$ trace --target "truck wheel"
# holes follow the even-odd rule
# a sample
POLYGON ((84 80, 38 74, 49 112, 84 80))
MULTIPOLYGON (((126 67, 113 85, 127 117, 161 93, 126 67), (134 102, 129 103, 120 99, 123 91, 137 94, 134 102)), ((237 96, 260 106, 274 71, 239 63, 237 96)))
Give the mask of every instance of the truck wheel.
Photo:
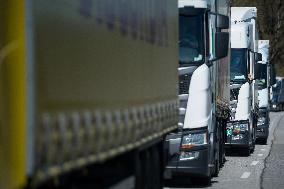
POLYGON ((199 183, 205 186, 207 186, 211 185, 211 177, 210 176, 208 177, 203 177, 198 179, 199 183))
POLYGON ((215 149, 215 160, 214 167, 215 165, 214 170, 212 176, 215 177, 217 177, 219 173, 220 169, 220 151, 221 153, 220 149, 221 151, 220 147, 221 139, 220 129, 221 125, 220 122, 217 122, 218 126, 217 127, 217 137, 216 141, 217 141, 215 149))
POLYGON ((251 150, 249 146, 248 148, 244 148, 243 151, 243 155, 246 156, 250 156, 250 155, 251 150))
POLYGON ((153 188, 157 189, 161 189, 162 187, 162 173, 161 158, 160 153, 159 146, 155 147, 153 147, 152 150, 153 160, 151 161, 152 165, 151 167, 152 167, 150 171, 154 172, 153 173, 152 178, 152 184, 153 188))
POLYGON ((135 166, 134 170, 135 176, 135 188, 138 189, 142 189, 143 179, 142 180, 143 173, 142 166, 141 168, 142 163, 141 156, 139 152, 136 152, 135 155, 135 166))
POLYGON ((220 158, 219 156, 220 161, 220 165, 223 166, 225 162, 225 136, 226 132, 225 134, 226 128, 226 121, 222 121, 221 123, 222 125, 221 129, 222 127, 220 142, 220 158))
POLYGON ((215 166, 214 171, 212 175, 214 177, 218 177, 218 175, 220 170, 220 166, 219 157, 216 161, 215 159, 215 166))
POLYGON ((225 149, 225 155, 227 156, 232 154, 232 150, 231 147, 229 147, 225 149))
POLYGON ((255 149, 255 144, 256 144, 255 140, 253 140, 252 145, 249 149, 250 153, 253 153, 255 149))
POLYGON ((146 151, 145 155, 144 159, 145 157, 145 162, 144 164, 145 168, 144 172, 143 177, 145 181, 145 189, 147 188, 151 188, 151 186, 153 183, 153 175, 151 175, 152 167, 151 168, 152 164, 151 160, 152 158, 152 154, 151 149, 147 150, 146 151), (149 176, 150 175, 152 176, 149 176))
POLYGON ((149 170, 151 165, 149 154, 149 150, 144 150, 137 153, 135 169, 135 189, 145 189, 150 187, 150 178, 152 178, 152 175, 150 176, 146 174, 150 171, 149 170))
POLYGON ((257 139, 259 140, 259 144, 264 145, 268 144, 267 143, 267 139, 269 138, 259 138, 261 139, 257 139))
POLYGON ((160 146, 162 145, 155 145, 155 146, 148 149, 142 151, 137 154, 135 166, 135 189, 151 189, 149 188, 157 189, 161 189, 162 187, 162 172, 161 159, 160 151, 161 153, 160 146))

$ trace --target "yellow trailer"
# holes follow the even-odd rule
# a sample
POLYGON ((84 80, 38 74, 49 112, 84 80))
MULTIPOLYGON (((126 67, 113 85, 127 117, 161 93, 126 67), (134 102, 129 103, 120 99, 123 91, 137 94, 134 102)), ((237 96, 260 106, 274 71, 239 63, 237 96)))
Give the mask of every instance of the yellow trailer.
MULTIPOLYGON (((90 165, 108 166, 104 170, 109 169, 109 161, 120 164, 122 169, 132 167, 125 162, 118 162, 120 156, 126 157, 135 164, 132 173, 139 175, 145 174, 145 167, 156 166, 161 159, 162 140, 165 134, 177 128, 178 107, 177 102, 177 73, 178 57, 177 36, 177 2, 170 0, 66 0, 1 0, 0 5, 0 189, 46 186, 60 187, 66 184, 60 180, 60 176, 85 169, 90 165), (146 153, 148 158, 144 158, 146 153)), ((153 185, 147 177, 136 177, 136 188, 145 188, 153 185)))
POLYGON ((0 165, 0 188, 16 188, 25 184, 26 180, 26 168, 25 164, 27 160, 26 157, 26 147, 27 137, 26 133, 27 123, 27 114, 26 110, 27 104, 27 87, 26 52, 25 43, 26 45, 25 30, 24 1, 18 0, 13 0, 5 1, 1 0, 0 7, 0 87, 0 165))

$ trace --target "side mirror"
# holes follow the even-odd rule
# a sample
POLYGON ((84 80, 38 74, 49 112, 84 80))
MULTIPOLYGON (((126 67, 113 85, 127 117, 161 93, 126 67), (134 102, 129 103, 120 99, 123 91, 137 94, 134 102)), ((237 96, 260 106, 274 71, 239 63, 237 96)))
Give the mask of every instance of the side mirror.
POLYGON ((261 61, 262 61, 262 54, 260 53, 255 53, 255 60, 256 62, 261 61))
POLYGON ((229 44, 229 33, 227 32, 216 32, 215 35, 215 57, 216 59, 220 59, 225 57, 228 56, 229 44))
POLYGON ((217 13, 216 20, 216 27, 220 29, 229 29, 229 17, 224 15, 218 14, 217 13))
POLYGON ((271 86, 276 84, 276 72, 274 66, 271 66, 270 73, 270 84, 271 86))
POLYGON ((259 64, 260 68, 260 78, 258 79, 263 79, 267 80, 267 76, 268 66, 267 64, 258 63, 256 64, 259 64))
POLYGON ((252 78, 257 79, 261 79, 261 64, 259 63, 255 63, 254 66, 254 77, 252 78))

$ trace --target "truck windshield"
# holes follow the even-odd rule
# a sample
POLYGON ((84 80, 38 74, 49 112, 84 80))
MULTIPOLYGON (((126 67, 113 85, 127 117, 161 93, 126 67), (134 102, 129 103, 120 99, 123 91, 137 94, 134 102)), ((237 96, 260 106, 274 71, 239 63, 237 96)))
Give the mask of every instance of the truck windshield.
POLYGON ((267 86, 267 65, 265 64, 261 64, 260 68, 260 72, 259 87, 260 89, 268 87, 267 86))
POLYGON ((231 75, 230 73, 231 79, 231 81, 240 80, 246 80, 247 76, 247 53, 246 49, 233 49, 235 48, 231 49, 231 60, 230 69, 231 75))
POLYGON ((272 88, 273 93, 271 94, 273 94, 272 97, 272 102, 278 102, 278 99, 280 91, 281 85, 281 81, 279 80, 277 80, 276 83, 272 88))
POLYGON ((179 58, 180 64, 199 64, 203 62, 204 62, 204 46, 203 25, 203 16, 201 13, 200 15, 190 16, 180 15, 179 18, 179 58))

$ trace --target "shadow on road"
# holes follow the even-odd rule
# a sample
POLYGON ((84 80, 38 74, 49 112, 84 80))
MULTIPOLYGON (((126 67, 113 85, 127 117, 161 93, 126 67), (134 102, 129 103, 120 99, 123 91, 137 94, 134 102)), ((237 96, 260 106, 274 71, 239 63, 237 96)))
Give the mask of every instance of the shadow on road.
POLYGON ((267 139, 257 139, 256 141, 256 145, 267 145, 267 139))
POLYGON ((210 180, 212 181, 209 183, 203 179, 199 178, 192 178, 180 177, 176 177, 170 180, 166 180, 165 183, 165 187, 176 188, 207 188, 207 187, 212 185, 213 183, 217 183, 217 181, 210 180))
MULTIPOLYGON (((246 153, 248 152, 242 149, 230 149, 228 150, 227 148, 226 152, 226 156, 233 157, 247 157, 250 156, 246 153)), ((251 153, 253 153, 252 151, 251 153)))

